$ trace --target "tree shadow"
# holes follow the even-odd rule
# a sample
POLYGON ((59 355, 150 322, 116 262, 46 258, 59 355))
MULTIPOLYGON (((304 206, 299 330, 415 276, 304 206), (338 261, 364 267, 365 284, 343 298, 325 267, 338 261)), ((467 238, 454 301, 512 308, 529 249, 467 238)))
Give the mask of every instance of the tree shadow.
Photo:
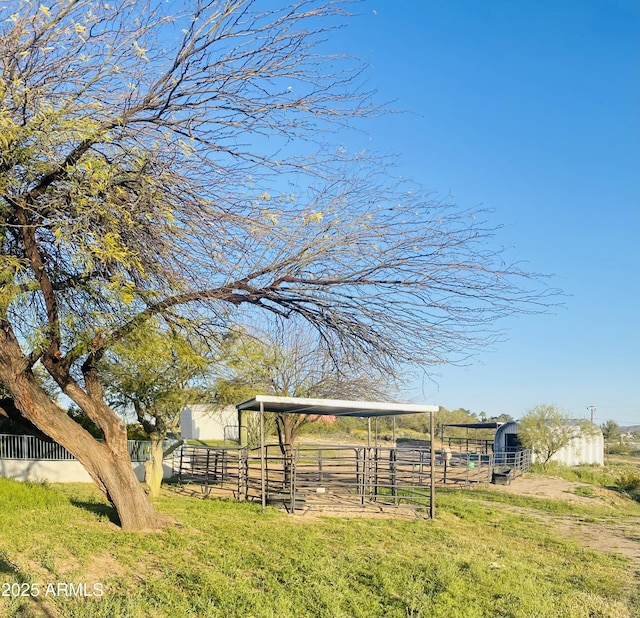
MULTIPOLYGON (((31 618, 29 617, 55 618, 59 615, 50 605, 44 597, 39 594, 36 596, 30 595, 17 597, 13 595, 13 601, 18 602, 15 614, 16 618, 31 618)), ((0 574, 6 574, 13 578, 17 584, 32 584, 32 579, 26 576, 19 567, 11 562, 6 555, 7 554, 0 549, 0 574)))
POLYGON ((113 506, 107 504, 87 501, 71 498, 70 503, 74 506, 82 509, 97 515, 102 521, 107 520, 118 526, 122 525, 116 510, 113 506))
POLYGON ((0 574, 10 574, 14 575, 18 582, 22 583, 26 580, 20 571, 18 567, 13 564, 6 558, 6 554, 0 551, 0 574))
POLYGON ((636 492, 626 490, 619 486, 615 485, 603 485, 603 487, 611 491, 616 493, 620 496, 633 501, 640 503, 640 491, 636 492))

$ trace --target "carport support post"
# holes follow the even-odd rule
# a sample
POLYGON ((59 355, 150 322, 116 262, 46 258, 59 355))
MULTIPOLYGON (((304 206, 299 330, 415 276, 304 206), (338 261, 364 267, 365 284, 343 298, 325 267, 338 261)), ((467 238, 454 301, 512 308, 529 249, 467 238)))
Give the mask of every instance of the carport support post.
MULTIPOLYGON (((366 463, 366 469, 365 486, 367 494, 367 497, 370 501, 372 492, 371 493, 372 486, 371 482, 372 476, 372 462, 371 439, 371 418, 370 416, 367 417, 368 435, 367 446, 365 459, 366 463)), ((364 493, 363 495, 363 501, 364 499, 364 493)))
POLYGON ((264 513, 266 509, 266 482, 265 459, 265 436, 264 413, 264 404, 261 400, 260 405, 260 448, 261 468, 261 494, 262 512, 264 513))
POLYGON ((430 459, 430 519, 435 519, 435 431, 434 412, 430 411, 430 436, 431 440, 430 459))

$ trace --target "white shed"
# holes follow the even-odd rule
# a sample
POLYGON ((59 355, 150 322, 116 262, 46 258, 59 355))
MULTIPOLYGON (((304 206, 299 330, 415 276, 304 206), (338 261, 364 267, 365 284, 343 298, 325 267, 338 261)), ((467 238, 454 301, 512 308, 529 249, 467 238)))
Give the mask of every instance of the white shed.
POLYGON ((238 441, 238 418, 235 406, 222 407, 211 405, 188 405, 182 410, 180 420, 181 434, 184 439, 209 440, 225 440, 238 441))
MULTIPOLYGON (((589 431, 583 431, 580 424, 575 420, 574 425, 574 436, 566 447, 562 448, 552 456, 551 460, 570 466, 585 464, 604 464, 604 439, 601 431, 596 425, 590 426, 589 431)), ((509 421, 496 430, 494 442, 494 452, 498 453, 514 451, 521 447, 520 439, 518 433, 518 421, 509 421)), ((531 458, 535 462, 535 454, 531 458)))

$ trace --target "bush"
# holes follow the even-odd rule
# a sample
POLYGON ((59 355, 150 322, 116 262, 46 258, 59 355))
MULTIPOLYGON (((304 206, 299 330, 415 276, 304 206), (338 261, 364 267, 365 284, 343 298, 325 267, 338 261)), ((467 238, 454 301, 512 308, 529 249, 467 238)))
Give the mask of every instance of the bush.
POLYGON ((568 466, 558 462, 553 461, 544 466, 535 462, 531 468, 532 472, 548 474, 562 478, 569 481, 580 482, 598 485, 607 486, 612 485, 616 483, 616 478, 613 471, 598 464, 583 464, 576 466, 568 466))
POLYGON ((140 424, 136 423, 127 425, 127 440, 133 440, 148 441, 149 437, 140 424))
POLYGON ((104 439, 104 433, 86 413, 76 406, 72 405, 69 409, 67 413, 73 420, 79 424, 95 438, 98 439, 104 439))
POLYGON ((620 475, 617 480, 617 486, 635 500, 640 502, 640 476, 638 472, 634 471, 627 471, 620 475))
POLYGON ((621 442, 620 443, 612 444, 608 445, 607 450, 608 454, 613 455, 629 455, 631 451, 631 446, 625 443, 621 442))
POLYGON ((627 471, 618 477, 617 482, 618 487, 619 487, 625 491, 630 492, 636 491, 640 490, 640 477, 637 472, 633 471, 627 471))

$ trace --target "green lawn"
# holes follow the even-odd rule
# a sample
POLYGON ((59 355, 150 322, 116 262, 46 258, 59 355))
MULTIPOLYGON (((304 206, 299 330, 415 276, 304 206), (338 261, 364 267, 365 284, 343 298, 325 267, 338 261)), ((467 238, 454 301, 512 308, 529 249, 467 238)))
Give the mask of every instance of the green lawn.
MULTIPOLYGON (((158 508, 181 522, 162 533, 123 533, 110 522, 113 513, 91 485, 31 485, 0 479, 0 580, 6 593, 18 591, 12 583, 38 586, 38 597, 0 596, 0 618, 43 616, 73 618, 327 617, 560 618, 621 618, 638 616, 638 588, 628 561, 617 555, 594 552, 559 536, 539 518, 523 515, 524 506, 542 513, 555 505, 491 492, 439 492, 437 520, 295 517, 270 509, 264 515, 256 505, 180 496, 169 488, 157 502, 158 508), (85 583, 89 593, 103 588, 101 597, 82 597, 75 594, 45 595, 47 583, 85 583)), ((630 501, 618 512, 618 518, 640 518, 640 506, 630 501)), ((575 515, 583 518, 589 507, 580 506, 575 515)), ((572 507, 562 507, 570 516, 572 507)))

